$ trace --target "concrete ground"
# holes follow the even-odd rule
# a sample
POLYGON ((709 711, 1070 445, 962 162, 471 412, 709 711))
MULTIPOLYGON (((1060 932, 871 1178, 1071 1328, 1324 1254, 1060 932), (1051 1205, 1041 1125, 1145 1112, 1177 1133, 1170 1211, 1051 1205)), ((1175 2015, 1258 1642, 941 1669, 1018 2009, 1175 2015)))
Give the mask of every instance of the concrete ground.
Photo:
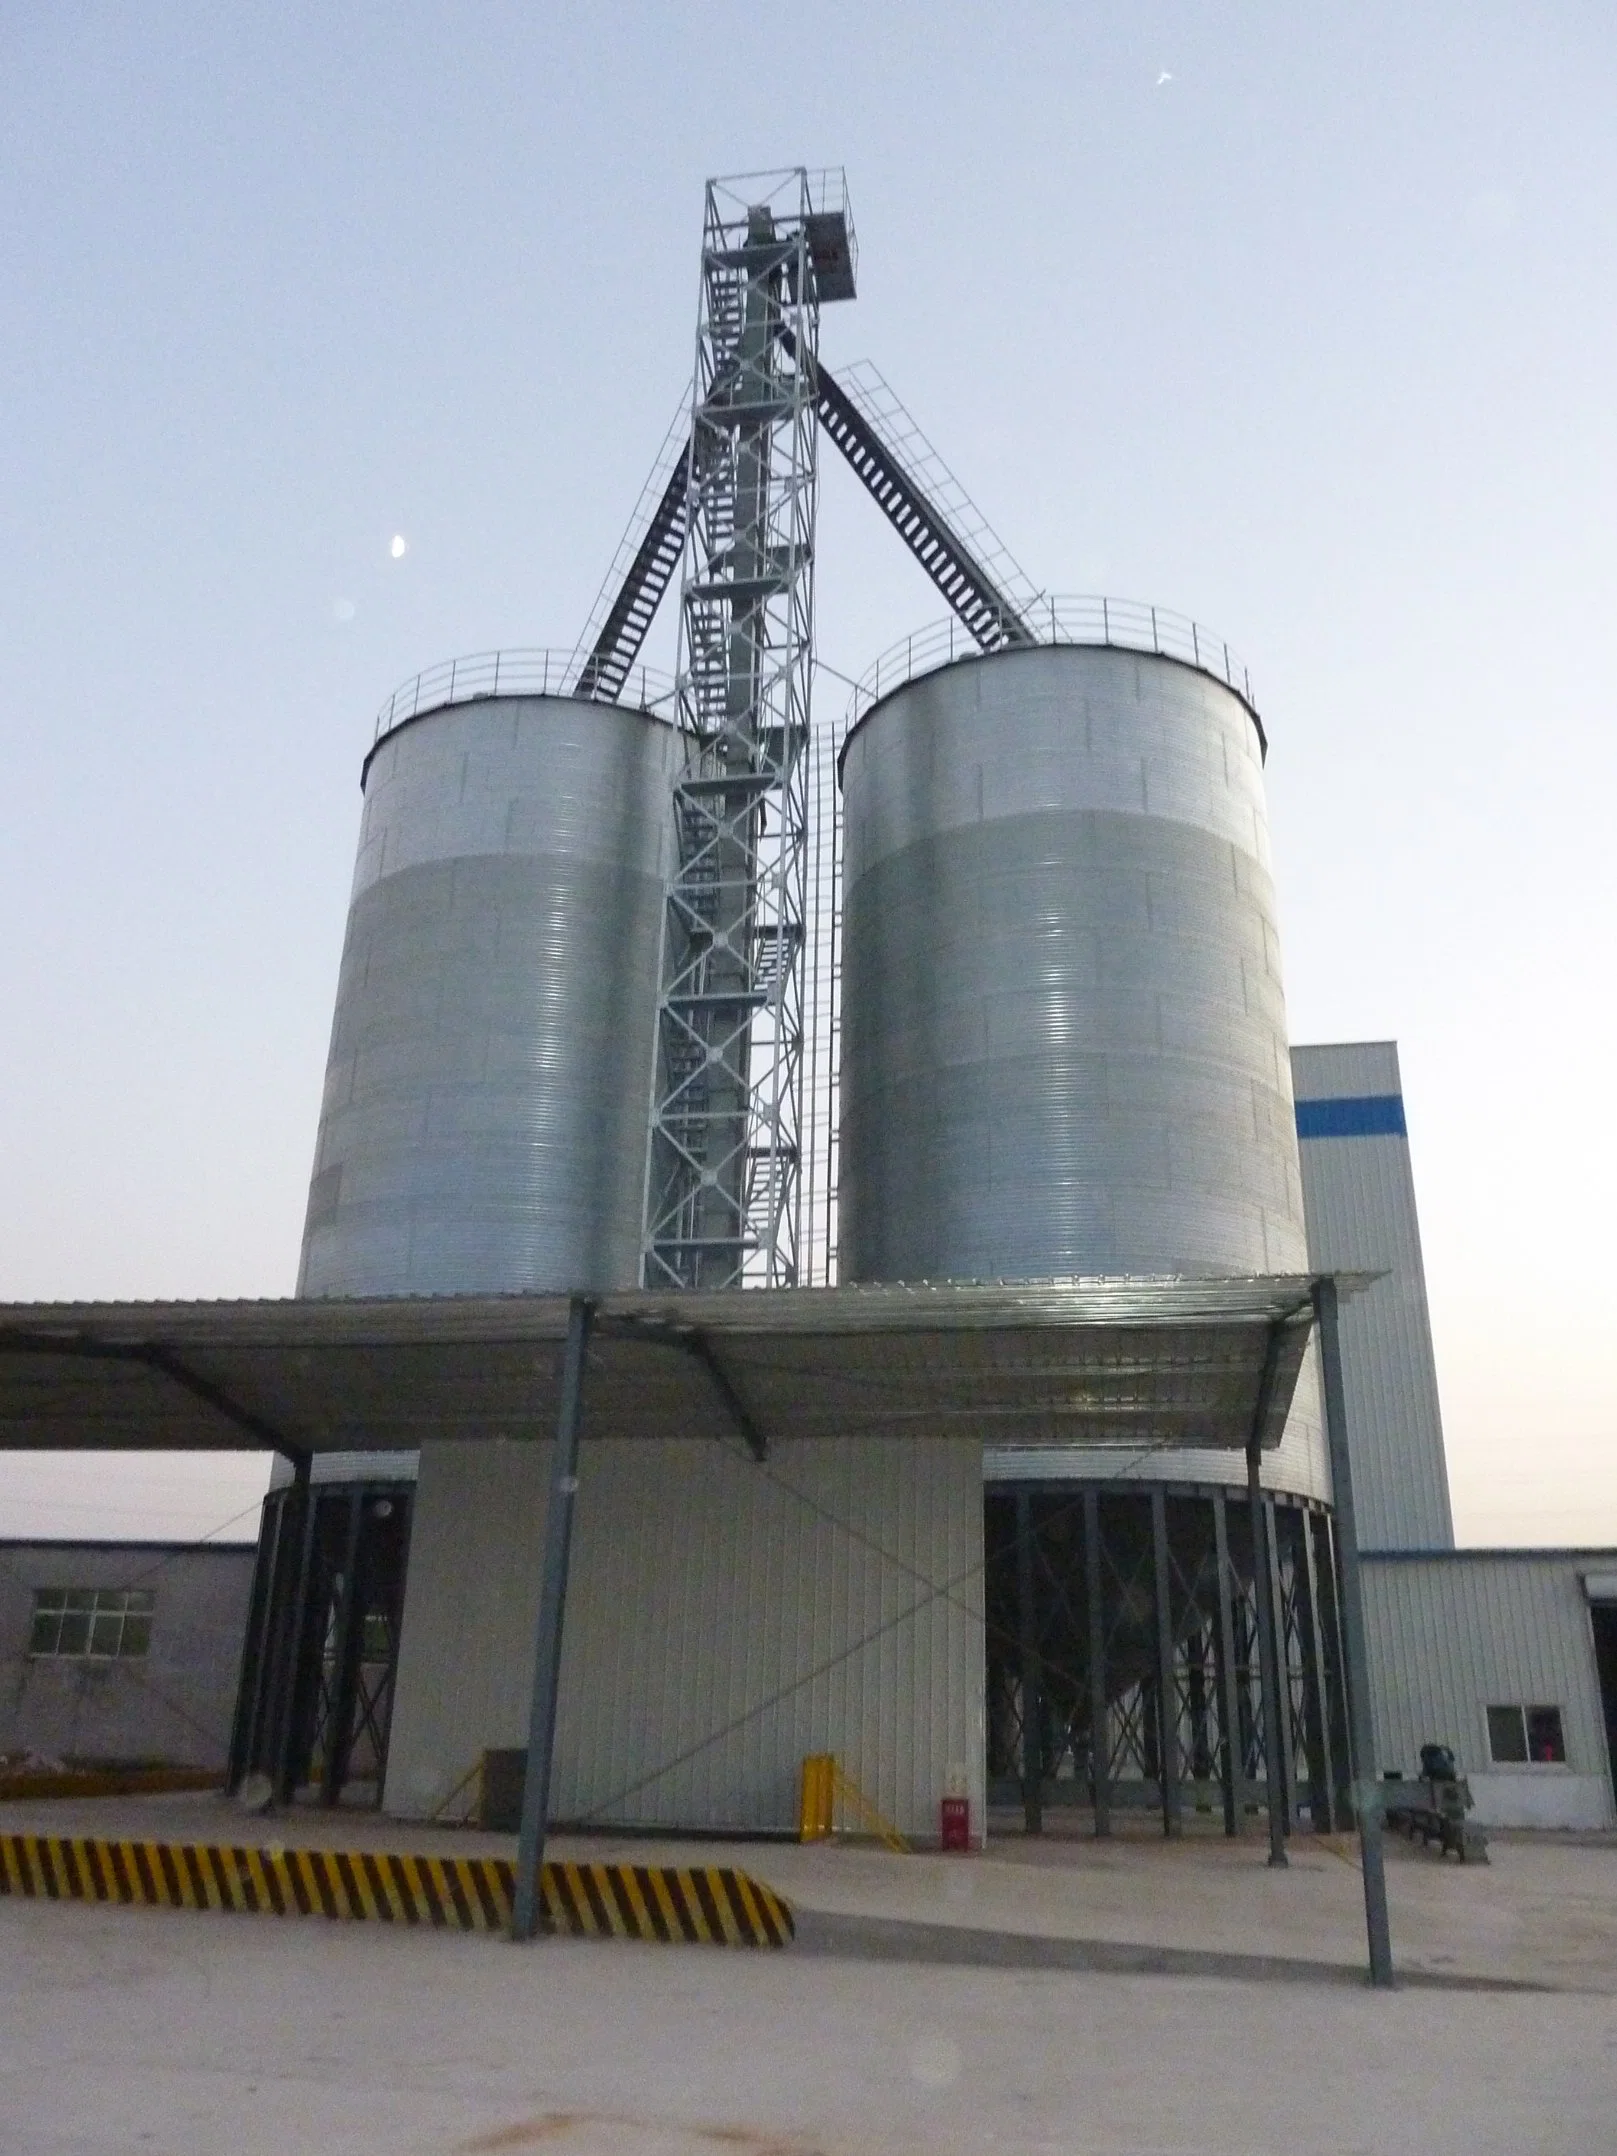
MULTIPOLYGON (((805 1947, 932 1959, 1016 1960, 1016 1941, 1156 1950, 1133 1957, 1136 1967, 1173 1966, 1209 1973, 1351 1978, 1365 1966, 1362 1885, 1352 1838, 1294 1837, 1288 1870, 1268 1871, 1262 1834, 1235 1841, 1194 1831, 1169 1844, 1141 1822, 1107 1842, 1056 1830, 1037 1840, 996 1835, 984 1854, 895 1856, 879 1846, 556 1837, 552 1855, 668 1863, 725 1862, 749 1868, 788 1897, 805 1947)), ((1571 1845, 1554 1836, 1498 1836, 1488 1866, 1459 1866, 1393 1839, 1388 1842, 1389 1897, 1396 1964, 1413 1979, 1527 1985, 1617 1994, 1617 1836, 1571 1845)), ((514 1855, 514 1837, 400 1825, 372 1814, 306 1811, 260 1819, 245 1816, 215 1794, 189 1794, 0 1804, 0 1828, 200 1840, 223 1839, 514 1855)))
POLYGON ((1415 1990, 1386 1995, 1340 1986, 884 1964, 822 1955, 550 1941, 522 1948, 481 1936, 15 1900, 0 1903, 0 2145, 12 2156, 289 2156, 456 2156, 531 2149, 552 2156, 1054 2156, 1596 2156, 1612 2147, 1617 2107, 1617 2005, 1600 1995, 1415 1990))
MULTIPOLYGON (((8 2156, 279 2155, 309 2147, 331 2156, 432 2156, 532 2149, 563 2156, 960 2156, 986 2150, 1096 2156, 1598 2156, 1617 2141, 1617 1848, 1502 1837, 1489 1868, 1462 1868, 1391 1848, 1394 1947, 1428 1982, 1373 1995, 1351 1978, 1362 1962, 1362 1902, 1348 1846, 1296 1840, 1289 1871, 1269 1873, 1261 1844, 1191 1836, 1172 1846, 1139 1830, 1115 1841, 1003 1838, 978 1857, 895 1856, 871 1847, 579 1839, 556 1854, 741 1862, 785 1892, 800 1916, 800 1945, 781 1954, 554 1940, 529 1945, 386 1926, 0 1900, 0 2147, 8 2156), (1081 1962, 1109 1946, 1123 1957, 1160 1947, 1179 1975, 1106 1974, 1081 1962), (1010 1960, 1079 1949, 1080 1967, 1012 1966, 1010 1960)), ((0 1805, 0 1828, 510 1852, 510 1838, 413 1830, 363 1816, 246 1820, 215 1798, 174 1797, 0 1805)))

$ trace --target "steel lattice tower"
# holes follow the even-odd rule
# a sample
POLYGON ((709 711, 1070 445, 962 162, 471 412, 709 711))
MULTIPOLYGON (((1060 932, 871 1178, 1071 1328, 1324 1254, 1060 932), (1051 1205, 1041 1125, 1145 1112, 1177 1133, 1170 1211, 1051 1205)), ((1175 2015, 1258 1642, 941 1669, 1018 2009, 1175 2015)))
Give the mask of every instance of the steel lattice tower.
POLYGON ((852 248, 841 178, 798 171, 751 181, 712 181, 707 188, 698 343, 687 459, 677 699, 687 750, 674 804, 678 856, 668 902, 648 1172, 643 1277, 650 1287, 793 1286, 798 1276, 810 688, 817 463, 817 351, 820 302, 853 294, 852 248))

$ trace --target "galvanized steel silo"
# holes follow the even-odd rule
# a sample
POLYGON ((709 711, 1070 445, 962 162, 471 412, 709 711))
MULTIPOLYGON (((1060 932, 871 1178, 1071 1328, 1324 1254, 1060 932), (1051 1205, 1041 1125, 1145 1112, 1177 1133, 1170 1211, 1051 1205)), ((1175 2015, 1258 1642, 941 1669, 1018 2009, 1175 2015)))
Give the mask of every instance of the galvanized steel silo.
POLYGON ((632 1286, 637 1283, 647 1119, 678 737, 671 726, 641 710, 556 696, 497 694, 420 713, 382 733, 364 768, 364 810, 306 1224, 298 1292, 311 1295, 513 1292, 632 1286))
POLYGON ((864 713, 842 753, 846 826, 840 1248, 844 1279, 1014 1279, 1082 1274, 1302 1272, 1306 1249, 1258 725, 1244 697, 1200 667, 1149 652, 1054 644, 973 658, 911 680, 864 713))

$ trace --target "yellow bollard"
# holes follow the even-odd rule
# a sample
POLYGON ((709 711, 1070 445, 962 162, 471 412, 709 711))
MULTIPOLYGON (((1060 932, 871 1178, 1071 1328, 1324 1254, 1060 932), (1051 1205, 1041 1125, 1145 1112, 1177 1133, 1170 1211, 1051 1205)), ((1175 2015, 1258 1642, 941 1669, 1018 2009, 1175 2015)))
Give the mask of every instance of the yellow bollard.
POLYGON ((802 1764, 800 1801, 799 1840, 805 1842, 829 1838, 833 1830, 834 1789, 836 1768, 834 1755, 806 1755, 802 1764))

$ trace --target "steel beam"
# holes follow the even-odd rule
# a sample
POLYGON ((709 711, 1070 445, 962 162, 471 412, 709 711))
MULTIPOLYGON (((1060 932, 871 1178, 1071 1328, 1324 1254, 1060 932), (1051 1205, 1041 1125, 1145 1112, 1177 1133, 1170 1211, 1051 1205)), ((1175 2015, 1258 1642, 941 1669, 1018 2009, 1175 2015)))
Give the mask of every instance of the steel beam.
POLYGON ((548 1820, 567 1581, 578 1474, 584 1367, 593 1310, 590 1300, 575 1295, 570 1303, 546 1524, 546 1535, 512 1915, 511 1936, 521 1941, 533 1938, 539 1926, 539 1888, 548 1820))
POLYGON ((1178 1705, 1174 1681, 1174 1646, 1171 1615, 1171 1578, 1164 1491, 1159 1486, 1151 1490, 1151 1509, 1157 1664, 1159 1789, 1164 1835, 1175 1836, 1182 1830, 1178 1762, 1178 1705))
POLYGON ((1283 1868, 1287 1865, 1284 1769, 1281 1756, 1286 1737, 1281 1716, 1276 1618, 1269 1565, 1261 1474, 1262 1454, 1261 1438, 1267 1419, 1282 1339, 1281 1326, 1270 1326, 1259 1392, 1246 1451, 1247 1485, 1256 1626, 1258 1638, 1270 1867, 1283 1868))
POLYGON ((285 1577, 291 1584, 291 1593, 278 1602, 277 1665, 269 1758, 274 1800, 283 1806, 292 1800, 293 1761, 306 1614, 305 1610, 317 1508, 311 1492, 311 1457, 305 1452, 294 1458, 294 1480, 282 1502, 292 1515, 284 1524, 287 1565, 285 1577))
POLYGON ((1030 1835, 1042 1834, 1043 1730, 1042 1676, 1033 1583, 1033 1551, 1030 1494, 1025 1487, 1018 1489, 1015 1500, 1022 1719, 1022 1786, 1025 1831, 1030 1835))
POLYGON ((1110 1835, 1108 1708, 1105 1663, 1105 1637, 1098 1493, 1090 1486, 1083 1491, 1086 1591, 1089 1647, 1088 1666, 1094 1831, 1098 1838, 1110 1835))
POLYGON ((1395 1983, 1384 1867, 1382 1791, 1374 1770, 1374 1744, 1368 1683, 1367 1646, 1340 1345, 1337 1284, 1328 1275, 1317 1281, 1313 1293, 1321 1352, 1326 1430, 1331 1466, 1336 1526, 1344 1656, 1344 1673, 1354 1777, 1353 1797, 1360 1841, 1370 1984, 1389 1989, 1395 1983))
POLYGON ((1272 1616, 1279 1717, 1282 1740, 1280 1759, 1285 1825, 1288 1836, 1295 1828, 1297 1812, 1290 1668, 1280 1561, 1279 1526, 1273 1493, 1266 1493, 1264 1501, 1265 1537, 1265 1559, 1269 1583, 1269 1606, 1272 1616))
POLYGON ((358 1651, 362 1644, 362 1623, 356 1628, 359 1550, 364 1504, 363 1490, 355 1487, 349 1493, 341 1573, 341 1597, 337 1612, 321 1776, 321 1803, 329 1807, 338 1804, 347 1773, 349 1736, 355 1705, 354 1690, 358 1672, 358 1651))
POLYGON ((1313 1514, 1303 1509, 1297 1517, 1301 1546, 1302 1582, 1306 1595, 1306 1724, 1309 1765, 1310 1810, 1313 1829, 1320 1833, 1332 1831, 1335 1822, 1330 1763, 1328 1681, 1315 1545, 1313 1514))
POLYGON ((258 1550, 256 1554, 248 1624, 243 1643, 227 1771, 227 1792, 234 1796, 248 1772, 258 1764, 257 1753, 262 1743, 264 1704, 273 1675, 275 1591, 280 1572, 284 1505, 277 1494, 272 1509, 268 1495, 261 1510, 258 1550))
POLYGON ((1218 1618, 1220 1710, 1224 1734, 1223 1798, 1226 1835, 1244 1835, 1246 1827, 1246 1778, 1235 1648, 1232 1596, 1233 1582, 1225 1498, 1221 1492, 1212 1498, 1218 1583, 1218 1618))

